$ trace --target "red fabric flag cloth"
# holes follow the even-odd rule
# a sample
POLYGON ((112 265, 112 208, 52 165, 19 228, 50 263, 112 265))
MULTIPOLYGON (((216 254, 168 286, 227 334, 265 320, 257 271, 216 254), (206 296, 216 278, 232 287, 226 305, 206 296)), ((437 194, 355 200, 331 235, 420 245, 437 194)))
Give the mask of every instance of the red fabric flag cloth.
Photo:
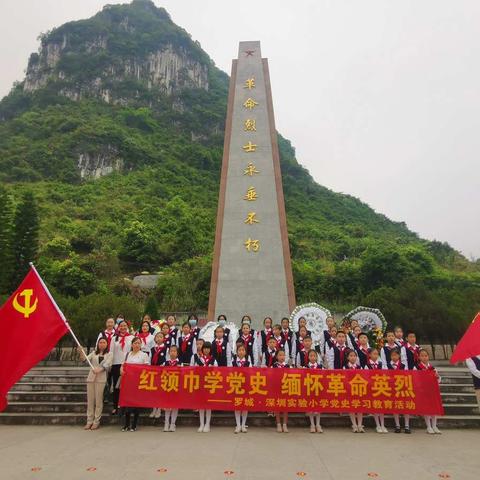
POLYGON ((468 358, 476 356, 480 354, 480 311, 474 319, 457 345, 451 357, 450 362, 452 364, 462 361, 468 358))
POLYGON ((0 412, 7 406, 6 396, 11 387, 28 371, 46 356, 68 330, 66 322, 63 315, 56 304, 35 268, 33 266, 18 288, 0 309, 0 352, 2 352, 2 358, 0 362, 0 412))

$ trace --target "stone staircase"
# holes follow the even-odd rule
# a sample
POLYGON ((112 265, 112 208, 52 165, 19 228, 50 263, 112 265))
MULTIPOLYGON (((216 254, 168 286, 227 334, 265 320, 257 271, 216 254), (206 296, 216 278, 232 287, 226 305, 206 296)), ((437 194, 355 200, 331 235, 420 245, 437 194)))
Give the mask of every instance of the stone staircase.
MULTIPOLYGON (((13 387, 8 396, 9 405, 5 411, 0 414, 0 424, 59 424, 68 425, 81 424, 85 421, 86 401, 86 385, 85 381, 88 371, 88 367, 53 365, 49 361, 49 365, 41 364, 30 371, 13 387)), ((437 365, 438 370, 442 378, 441 392, 446 414, 439 422, 440 428, 480 428, 480 413, 478 408, 470 374, 466 368, 437 365)), ((323 426, 347 426, 349 422, 348 415, 322 414, 322 422, 323 426)), ((249 424, 256 426, 273 426, 274 422, 273 418, 263 413, 256 412, 249 415, 249 424)), ((214 412, 212 423, 219 425, 235 425, 232 412, 214 412)), ((197 425, 197 415, 190 411, 180 411, 178 425, 197 425)), ((292 414, 289 423, 293 426, 304 426, 307 421, 304 414, 292 414)), ((102 422, 106 424, 119 424, 119 417, 108 415, 111 405, 105 405, 105 413, 102 422)), ((164 420, 154 420, 146 416, 141 420, 143 424, 159 424, 164 420)), ((414 417, 411 426, 424 428, 423 419, 414 417)), ((373 418, 368 417, 366 421, 367 426, 372 425, 373 418)))

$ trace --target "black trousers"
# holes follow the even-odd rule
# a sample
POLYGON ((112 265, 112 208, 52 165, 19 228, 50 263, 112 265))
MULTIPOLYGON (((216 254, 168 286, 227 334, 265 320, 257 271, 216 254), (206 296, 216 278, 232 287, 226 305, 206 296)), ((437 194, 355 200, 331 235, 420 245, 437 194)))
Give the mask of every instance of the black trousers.
POLYGON ((120 373, 121 365, 119 364, 117 365, 113 365, 111 369, 111 377, 114 390, 113 391, 113 408, 116 409, 118 408, 118 404, 120 392, 119 388, 116 388, 117 383, 119 378, 120 378, 120 373))
POLYGON ((138 419, 141 408, 132 407, 128 407, 125 411, 125 423, 124 428, 131 428, 135 429, 137 426, 138 419))

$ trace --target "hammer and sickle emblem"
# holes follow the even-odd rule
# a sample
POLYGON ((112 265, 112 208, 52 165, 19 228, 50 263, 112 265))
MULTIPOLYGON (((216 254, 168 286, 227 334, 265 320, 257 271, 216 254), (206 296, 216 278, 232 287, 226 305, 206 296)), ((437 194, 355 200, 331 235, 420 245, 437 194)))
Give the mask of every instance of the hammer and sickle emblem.
POLYGON ((33 289, 24 289, 23 291, 16 295, 13 300, 13 305, 14 309, 23 314, 25 318, 29 318, 30 315, 36 310, 38 302, 38 298, 36 298, 32 305, 31 301, 33 294, 33 289), (19 304, 18 299, 19 296, 24 297, 24 305, 19 304))

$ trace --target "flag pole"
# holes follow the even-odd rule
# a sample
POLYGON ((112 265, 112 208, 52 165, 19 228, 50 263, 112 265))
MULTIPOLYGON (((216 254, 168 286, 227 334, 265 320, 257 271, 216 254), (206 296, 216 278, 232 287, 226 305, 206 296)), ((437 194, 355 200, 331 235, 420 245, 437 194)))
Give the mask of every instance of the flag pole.
POLYGON ((30 266, 36 275, 60 316, 66 325, 73 338, 77 345, 80 349, 85 359, 89 365, 92 370, 95 370, 91 362, 88 358, 84 350, 65 316, 55 301, 48 288, 39 274, 32 262, 28 262, 30 266))

